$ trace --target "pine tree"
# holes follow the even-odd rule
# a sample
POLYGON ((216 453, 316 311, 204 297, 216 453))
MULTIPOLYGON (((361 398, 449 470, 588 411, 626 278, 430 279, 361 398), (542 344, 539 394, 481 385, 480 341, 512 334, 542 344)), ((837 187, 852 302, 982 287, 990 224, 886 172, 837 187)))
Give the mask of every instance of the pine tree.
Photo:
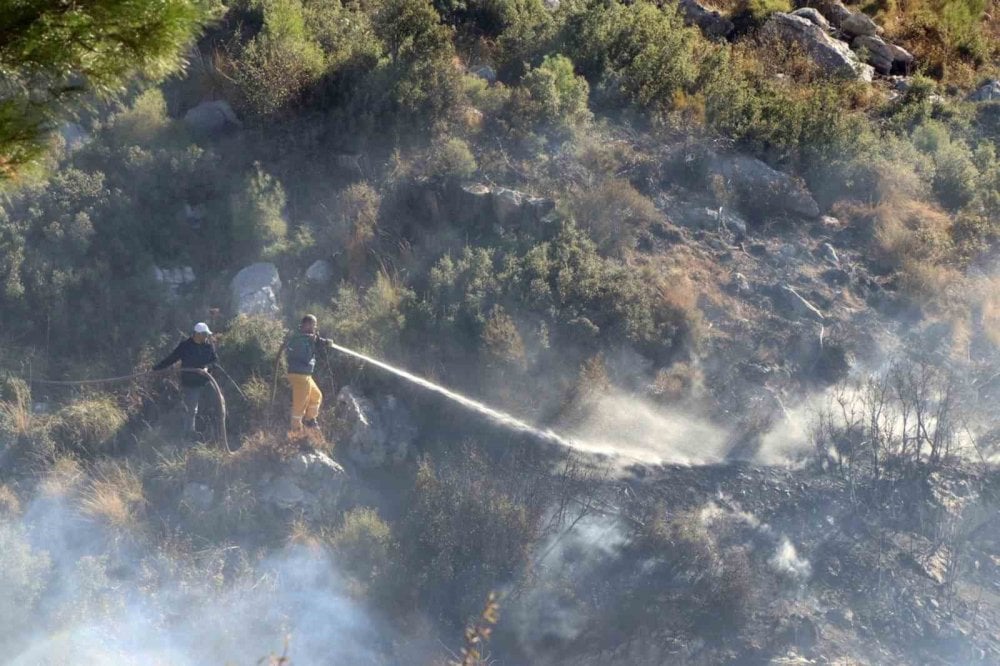
POLYGON ((210 14, 209 0, 3 0, 0 4, 0 180, 9 179, 44 154, 47 134, 57 122, 88 101, 110 97, 136 78, 154 82, 182 68, 187 48, 200 32, 210 14))

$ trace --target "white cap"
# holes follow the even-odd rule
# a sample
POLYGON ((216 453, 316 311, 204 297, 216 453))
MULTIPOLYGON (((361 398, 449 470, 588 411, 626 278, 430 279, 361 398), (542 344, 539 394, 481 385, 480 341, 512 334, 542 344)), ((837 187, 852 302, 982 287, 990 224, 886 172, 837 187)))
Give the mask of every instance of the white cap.
POLYGON ((212 333, 207 324, 203 322, 198 322, 194 327, 194 333, 197 333, 211 335, 212 333))

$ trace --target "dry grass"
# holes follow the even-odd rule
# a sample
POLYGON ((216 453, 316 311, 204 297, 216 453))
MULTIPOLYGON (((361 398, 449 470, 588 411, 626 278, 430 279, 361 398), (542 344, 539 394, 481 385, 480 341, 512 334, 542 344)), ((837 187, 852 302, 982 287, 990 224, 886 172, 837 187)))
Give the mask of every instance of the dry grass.
POLYGON ((0 402, 0 417, 4 422, 8 430, 15 436, 26 436, 31 432, 33 417, 30 390, 23 381, 15 380, 10 383, 11 399, 0 402))
POLYGON ((126 464, 108 464, 99 469, 82 494, 80 505, 81 512, 91 518, 117 528, 131 528, 137 524, 146 501, 144 496, 141 478, 126 464))
POLYGON ((59 456, 39 483, 39 491, 42 496, 53 498, 64 498, 73 495, 78 489, 84 477, 84 473, 81 465, 75 458, 68 456, 59 456))
POLYGON ((291 525, 288 532, 287 541, 289 545, 305 548, 310 551, 321 551, 325 546, 327 540, 323 532, 316 532, 306 521, 299 518, 294 521, 291 525))
POLYGON ((680 362, 659 370, 649 391, 658 399, 664 402, 676 402, 699 392, 703 385, 704 378, 700 368, 689 363, 680 362))
POLYGON ((57 413, 53 434, 59 444, 68 450, 80 450, 92 453, 97 452, 110 444, 127 422, 127 416, 112 397, 107 395, 97 395, 72 402, 57 413))
POLYGON ((332 449, 332 445, 326 440, 321 431, 306 428, 298 431, 288 431, 284 436, 276 435, 264 430, 257 431, 245 437, 240 448, 235 454, 234 461, 239 462, 248 462, 254 460, 287 460, 300 453, 314 451, 329 453, 332 449))

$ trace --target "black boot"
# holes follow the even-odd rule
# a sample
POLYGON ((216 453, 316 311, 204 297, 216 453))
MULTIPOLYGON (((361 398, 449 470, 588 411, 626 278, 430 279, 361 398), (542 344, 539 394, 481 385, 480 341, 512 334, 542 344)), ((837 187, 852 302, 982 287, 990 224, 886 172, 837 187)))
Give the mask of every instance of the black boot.
POLYGON ((308 419, 303 421, 304 427, 314 429, 319 429, 319 425, 316 419, 308 419))

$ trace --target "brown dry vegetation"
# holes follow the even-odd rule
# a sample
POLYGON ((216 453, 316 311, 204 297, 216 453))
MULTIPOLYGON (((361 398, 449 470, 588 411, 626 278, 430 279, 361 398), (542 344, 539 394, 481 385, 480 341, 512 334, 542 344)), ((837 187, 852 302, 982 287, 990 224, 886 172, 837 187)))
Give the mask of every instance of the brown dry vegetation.
POLYGON ((146 502, 141 477, 126 463, 108 463, 99 466, 93 473, 79 499, 81 514, 117 529, 132 530, 137 528, 146 502))

